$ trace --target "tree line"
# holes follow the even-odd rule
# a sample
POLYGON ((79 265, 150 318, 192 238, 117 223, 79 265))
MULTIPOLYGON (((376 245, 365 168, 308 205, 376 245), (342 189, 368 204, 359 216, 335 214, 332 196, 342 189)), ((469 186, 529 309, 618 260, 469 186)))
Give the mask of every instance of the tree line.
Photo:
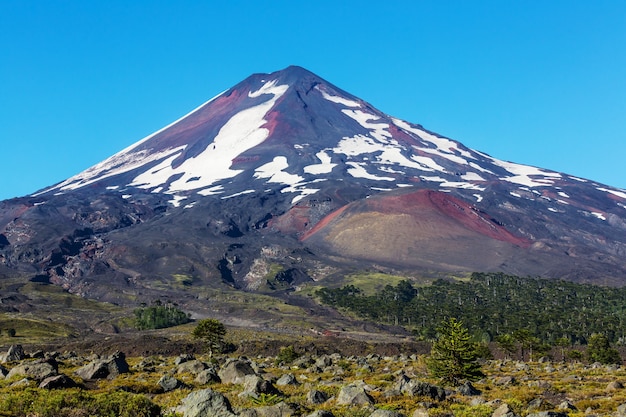
POLYGON ((435 340, 438 326, 444 318, 454 317, 462 321, 476 340, 488 342, 522 331, 529 337, 537 338, 547 343, 587 344, 593 334, 601 333, 612 343, 625 343, 624 326, 626 322, 626 288, 610 288, 564 281, 535 278, 525 278, 499 273, 473 273, 469 280, 455 281, 439 279, 427 286, 415 286, 408 280, 401 281, 396 286, 388 285, 376 294, 366 296, 360 288, 350 285, 335 289, 323 288, 315 293, 323 303, 344 310, 361 318, 389 324, 401 325, 413 330, 418 338, 424 340, 435 340))

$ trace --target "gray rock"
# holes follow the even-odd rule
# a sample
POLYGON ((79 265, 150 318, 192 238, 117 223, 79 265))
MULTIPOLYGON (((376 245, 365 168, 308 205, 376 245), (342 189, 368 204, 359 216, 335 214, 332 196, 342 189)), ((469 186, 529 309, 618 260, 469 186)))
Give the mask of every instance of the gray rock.
POLYGON ((418 408, 412 413, 411 417, 429 417, 429 414, 427 409, 423 408, 418 408))
POLYGON ((248 395, 253 394, 257 395, 260 394, 280 394, 280 391, 275 387, 268 381, 259 376, 255 375, 248 375, 244 377, 243 384, 244 394, 248 395))
POLYGON ((500 385, 505 386, 515 384, 516 382, 515 378, 511 376, 502 376, 504 377, 499 377, 495 378, 493 382, 494 382, 495 385, 500 385))
POLYGON ((337 404, 342 405, 370 405, 374 403, 373 398, 365 391, 364 387, 356 384, 350 384, 341 388, 341 389, 337 397, 337 404))
POLYGON ((270 406, 259 407, 254 409, 256 413, 257 417, 291 417, 297 415, 295 409, 287 404, 283 402, 270 406))
POLYGON ((616 417, 626 417, 626 403, 619 405, 616 410, 616 417))
POLYGON ((317 405, 322 404, 327 401, 329 397, 328 396, 327 394, 321 391, 316 390, 312 390, 307 393, 307 402, 312 405, 317 405))
POLYGON ((315 362, 315 366, 316 366, 323 369, 328 367, 332 365, 333 361, 331 357, 328 355, 321 355, 315 362))
POLYGON ((61 375, 52 376, 45 379, 39 384, 39 388, 46 389, 60 389, 77 387, 79 385, 75 381, 66 375, 60 374, 61 375))
POLYGON ((568 401, 563 401, 557 406, 557 410, 562 411, 576 411, 577 409, 577 407, 575 405, 568 401))
POLYGON ((6 354, 2 356, 2 358, 1 362, 14 362, 19 361, 25 359, 26 356, 23 349, 21 345, 17 344, 19 345, 11 345, 8 350, 6 354))
POLYGON ((558 412, 552 411, 540 411, 542 412, 532 413, 527 415, 527 417, 568 417, 567 413, 558 412))
POLYGON ((424 396, 429 397, 434 400, 441 401, 445 400, 446 396, 445 389, 425 382, 412 380, 405 384, 400 391, 403 393, 409 394, 411 396, 424 396))
POLYGON ((18 381, 17 381, 10 385, 10 387, 27 387, 31 385, 31 380, 27 379, 29 378, 24 378, 18 381))
POLYGON ((370 413, 370 417, 405 417, 405 415, 396 411, 380 409, 376 409, 371 415, 370 413))
POLYGON ((58 370, 56 361, 38 361, 31 362, 24 362, 12 368, 6 376, 7 380, 17 375, 22 375, 34 379, 38 381, 42 381, 47 378, 58 374, 58 370))
POLYGON ((178 366, 176 373, 180 374, 185 373, 189 373, 194 375, 198 374, 204 370, 209 366, 203 362, 193 359, 195 360, 189 360, 182 363, 178 366))
POLYGON ((304 417, 334 417, 334 416, 330 411, 322 410, 317 410, 310 414, 304 417))
POLYGON ((292 385, 296 386, 300 384, 299 383, 296 378, 293 374, 284 374, 276 381, 276 385, 279 386, 283 386, 292 385))
POLYGON ((195 359, 193 355, 191 354, 184 354, 179 356, 174 360, 174 364, 176 365, 180 365, 184 363, 195 359))
POLYGON ((174 377, 169 375, 164 375, 159 379, 158 384, 163 390, 164 392, 168 392, 185 387, 185 384, 181 381, 174 377))
POLYGON ((113 378, 123 373, 129 372, 129 366, 125 359, 125 355, 121 352, 117 352, 106 359, 97 359, 82 367, 75 371, 76 374, 85 380, 113 378))
POLYGON ((256 375, 256 373, 252 367, 249 361, 238 359, 230 360, 219 370, 218 375, 222 383, 233 384, 239 384, 243 383, 246 376, 249 375, 256 375))
POLYGON ((481 391, 477 389, 468 381, 467 381, 458 388, 458 392, 461 394, 465 396, 476 396, 481 394, 481 391))
POLYGON ((221 381, 215 369, 211 368, 207 368, 196 375, 195 382, 202 385, 212 383, 217 383, 221 382, 221 381))
POLYGON ((611 391, 623 389, 624 387, 624 386, 621 382, 617 381, 611 381, 607 386, 607 390, 611 391))
POLYGON ((198 391, 194 391, 182 400, 182 404, 179 410, 182 411, 184 417, 205 417, 209 416, 214 417, 236 417, 227 398, 220 393, 209 389, 206 389, 198 391))
POLYGON ((504 403, 498 407, 492 414, 492 417, 518 417, 511 409, 509 405, 505 403, 504 403))

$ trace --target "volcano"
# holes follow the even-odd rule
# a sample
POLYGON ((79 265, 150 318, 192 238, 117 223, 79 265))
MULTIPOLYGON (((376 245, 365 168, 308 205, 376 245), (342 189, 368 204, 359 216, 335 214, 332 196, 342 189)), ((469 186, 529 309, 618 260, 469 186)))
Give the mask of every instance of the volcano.
POLYGON ((344 274, 356 270, 376 270, 410 275, 496 271, 610 285, 626 284, 626 191, 564 173, 500 160, 415 124, 388 115, 301 67, 294 66, 269 74, 255 74, 196 108, 190 113, 96 165, 64 181, 24 197, 0 202, 0 276, 19 276, 54 283, 83 296, 115 301, 125 294, 162 290, 183 291, 220 286, 246 290, 293 290, 304 283, 316 281, 335 282, 344 274))

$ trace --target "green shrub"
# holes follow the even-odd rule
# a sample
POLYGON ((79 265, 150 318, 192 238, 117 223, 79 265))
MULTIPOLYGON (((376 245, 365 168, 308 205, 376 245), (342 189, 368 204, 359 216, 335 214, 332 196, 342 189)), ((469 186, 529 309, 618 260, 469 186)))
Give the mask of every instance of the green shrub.
POLYGON ((22 390, 5 393, 0 397, 0 415, 7 415, 17 417, 35 416, 40 417, 87 417, 91 416, 114 417, 158 417, 162 414, 160 407, 152 402, 145 396, 132 394, 124 392, 115 392, 96 394, 92 394, 79 389, 54 390, 50 391, 36 388, 27 388, 22 390))
POLYGON ((301 356, 297 353, 292 345, 290 345, 280 349, 280 351, 275 360, 275 364, 278 365, 282 364, 286 365, 290 364, 301 356))

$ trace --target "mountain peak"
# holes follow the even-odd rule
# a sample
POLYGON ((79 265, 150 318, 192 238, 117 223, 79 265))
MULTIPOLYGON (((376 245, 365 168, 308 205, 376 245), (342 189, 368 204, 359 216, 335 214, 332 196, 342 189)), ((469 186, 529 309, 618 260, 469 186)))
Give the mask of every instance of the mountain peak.
MULTIPOLYGON (((3 251, 28 234, 14 218, 56 205, 58 213, 72 213, 71 220, 64 217, 57 221, 75 228, 66 232, 75 240, 86 230, 104 230, 103 224, 128 225, 165 212, 160 222, 169 223, 168 215, 174 212, 190 221, 176 225, 176 232, 163 231, 161 223, 145 227, 158 237, 160 233, 181 234, 176 239, 187 239, 187 223, 195 225, 201 246, 206 234, 244 241, 254 248, 264 239, 285 243, 276 234, 327 253, 396 268, 432 267, 448 270, 480 270, 581 279, 588 277, 626 277, 622 256, 626 251, 626 192, 559 172, 500 160, 417 125, 388 115, 303 68, 294 65, 269 74, 255 74, 208 101, 171 124, 79 174, 32 196, 31 206, 12 208, 3 216, 7 221, 3 251), (76 213, 70 201, 84 201, 83 213, 76 213), (110 216, 111 206, 125 215, 110 216)), ((232 276, 245 277, 251 264, 242 262, 232 276)), ((38 259, 39 264, 57 260, 60 255, 49 255, 52 260, 38 259)), ((67 253, 66 242, 53 251, 67 253)), ((1 259, 18 259, 20 255, 8 255, 1 259)), ((45 253, 42 248, 27 253, 45 253)), ((223 256, 224 247, 214 249, 223 256)), ((194 260, 194 265, 209 262, 194 260)))

